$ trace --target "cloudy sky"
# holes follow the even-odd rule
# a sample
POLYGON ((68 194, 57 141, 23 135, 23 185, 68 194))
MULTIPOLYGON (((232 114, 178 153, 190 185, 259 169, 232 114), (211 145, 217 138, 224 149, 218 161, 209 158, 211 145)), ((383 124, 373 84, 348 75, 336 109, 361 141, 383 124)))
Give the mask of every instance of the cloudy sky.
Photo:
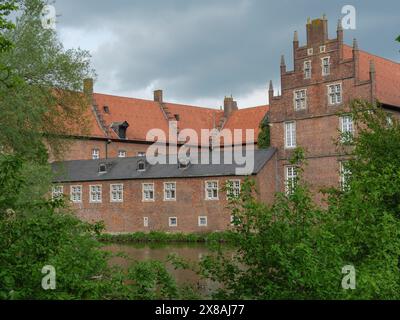
POLYGON ((393 40, 400 34, 399 14, 400 0, 356 0, 350 1, 290 0, 114 0, 56 0, 55 5, 57 12, 57 30, 65 46, 86 49, 91 52, 94 66, 98 75, 95 92, 151 99, 153 89, 163 89, 167 101, 219 108, 225 95, 234 95, 240 108, 266 104, 266 85, 271 78, 278 86, 280 54, 285 54, 289 69, 291 69, 293 32, 298 29, 301 44, 305 43, 305 25, 308 17, 317 18, 324 13, 328 16, 331 38, 335 36, 337 20, 343 16, 341 12, 343 5, 353 5, 357 11, 356 30, 346 30, 345 41, 350 44, 355 36, 358 40, 360 48, 396 61, 400 60, 400 45, 393 40))

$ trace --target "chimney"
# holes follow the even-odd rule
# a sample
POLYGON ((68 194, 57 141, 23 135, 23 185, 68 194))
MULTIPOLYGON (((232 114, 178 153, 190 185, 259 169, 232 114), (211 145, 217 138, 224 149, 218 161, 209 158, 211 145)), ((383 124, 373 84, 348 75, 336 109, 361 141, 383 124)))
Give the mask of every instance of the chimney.
POLYGON ((154 101, 156 102, 163 103, 163 91, 161 90, 155 90, 154 93, 154 101))
POLYGON ((325 43, 328 39, 328 22, 325 15, 324 15, 322 19, 308 20, 307 25, 307 45, 310 46, 314 44, 320 44, 325 43))
POLYGON ((337 31, 337 37, 339 49, 339 60, 342 61, 343 59, 343 42, 344 34, 342 24, 342 20, 340 19, 338 20, 337 31))
POLYGON ((225 97, 224 102, 224 115, 227 119, 230 116, 233 111, 237 111, 238 109, 237 102, 233 100, 233 99, 232 95, 231 97, 225 97))
POLYGON ((93 95, 93 92, 94 82, 92 78, 85 78, 83 84, 83 90, 84 94, 89 95, 87 96, 93 95))

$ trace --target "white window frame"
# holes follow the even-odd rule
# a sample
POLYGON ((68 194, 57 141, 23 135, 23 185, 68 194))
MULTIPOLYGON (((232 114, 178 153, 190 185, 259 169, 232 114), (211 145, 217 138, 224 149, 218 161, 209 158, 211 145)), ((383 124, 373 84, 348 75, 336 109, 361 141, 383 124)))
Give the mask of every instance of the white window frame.
POLYGON ((178 227, 178 218, 176 217, 169 217, 169 227, 174 228, 178 227), (171 223, 171 220, 174 219, 176 220, 176 224, 175 225, 171 223))
POLYGON ((342 83, 333 83, 335 84, 331 84, 327 85, 327 91, 328 101, 328 105, 332 106, 341 105, 343 102, 343 88, 342 83), (340 86, 340 101, 337 100, 338 95, 337 94, 336 89, 335 92, 333 92, 331 91, 331 87, 338 87, 336 86, 340 86), (332 96, 335 96, 335 100, 333 103, 332 96))
POLYGON ((301 89, 299 90, 294 90, 293 93, 293 98, 294 110, 297 111, 303 110, 307 109, 307 89, 301 89), (300 101, 300 107, 297 107, 297 101, 300 101), (299 98, 298 94, 301 94, 299 98), (304 101, 303 105, 302 102, 302 101, 304 101))
POLYGON ((175 182, 164 182, 164 201, 176 201, 177 197, 177 183, 175 182), (175 197, 169 197, 167 196, 169 192, 172 192, 173 190, 174 196, 175 197), (175 186, 171 189, 167 188, 169 184, 175 186))
MULTIPOLYGON (((344 116, 340 116, 340 130, 342 135, 347 135, 352 138, 354 137, 354 121, 352 116, 350 115, 342 115, 344 116)), ((346 140, 346 136, 342 136, 342 142, 345 142, 346 140)))
POLYGON ((137 155, 139 157, 145 157, 146 156, 146 152, 138 152, 137 155))
POLYGON ((217 180, 207 180, 209 181, 205 181, 205 200, 210 201, 218 201, 219 199, 219 181, 217 180), (209 191, 210 189, 213 195, 210 198, 209 193, 209 191), (216 188, 215 186, 209 186, 209 184, 216 184, 216 188), (216 196, 214 196, 214 192, 216 189, 216 196))
POLYGON ((290 195, 293 194, 293 190, 294 190, 297 177, 297 170, 296 166, 292 166, 288 165, 289 166, 285 166, 285 191, 286 195, 290 195))
POLYGON ((326 45, 322 45, 321 47, 320 45, 320 53, 325 53, 326 51, 326 45))
POLYGON ((313 52, 313 48, 308 48, 307 51, 307 55, 309 56, 313 55, 314 51, 313 52))
POLYGON ((118 183, 120 184, 110 184, 110 202, 115 203, 122 203, 124 200, 124 184, 118 183), (114 198, 114 193, 121 193, 121 199, 118 199, 114 198), (114 190, 114 187, 121 187, 121 190, 114 190))
POLYGON ((297 141, 296 122, 294 121, 284 122, 284 128, 285 142, 284 140, 285 145, 285 149, 293 149, 297 147, 297 141), (292 129, 291 128, 290 134, 288 128, 290 124, 292 129))
POLYGON ((146 228, 150 227, 149 226, 149 218, 148 217, 144 217, 143 220, 143 226, 146 228))
POLYGON ((198 227, 208 227, 208 217, 206 216, 199 216, 198 219, 198 227), (204 219, 205 219, 205 224, 201 224, 201 220, 204 219))
POLYGON ((232 198, 232 197, 236 198, 240 197, 241 189, 241 180, 239 179, 235 179, 231 180, 227 180, 229 181, 227 182, 232 184, 232 189, 233 195, 229 193, 229 190, 227 190, 227 199, 232 198), (237 184, 238 182, 238 185, 235 186, 235 182, 237 184))
POLYGON ((76 203, 82 203, 83 188, 82 185, 71 185, 70 188, 70 198, 71 202, 76 203), (81 190, 78 192, 73 192, 74 188, 78 188, 81 190), (74 197, 74 195, 79 195, 79 200, 75 200, 74 197))
POLYGON ((330 56, 328 56, 321 58, 322 77, 323 76, 327 76, 331 74, 331 69, 330 56), (324 61, 328 60, 326 61, 328 61, 327 68, 327 73, 325 70, 325 66, 324 61))
POLYGON ((63 197, 64 195, 64 187, 61 185, 54 185, 56 186, 52 186, 52 200, 57 200, 63 197))
POLYGON ((142 201, 145 202, 154 202, 155 200, 155 184, 153 183, 142 183, 142 201), (152 192, 152 198, 146 198, 146 193, 148 192, 152 192), (146 186, 150 186, 152 187, 151 190, 146 190, 146 186))
POLYGON ((126 158, 127 156, 127 152, 124 150, 118 150, 118 158, 126 158))
POLYGON ((93 148, 92 151, 92 160, 96 160, 100 159, 100 150, 97 148, 93 148))
POLYGON ((342 191, 345 191, 348 186, 347 183, 347 179, 351 174, 350 170, 347 169, 346 170, 344 164, 348 161, 340 161, 339 164, 340 168, 339 169, 340 178, 339 176, 340 187, 342 191))
POLYGON ((312 75, 312 62, 311 60, 308 60, 304 61, 303 65, 304 79, 311 79, 312 75), (309 64, 309 68, 306 68, 306 65, 309 64))
POLYGON ((89 202, 92 203, 102 203, 102 185, 90 185, 89 188, 89 202), (100 198, 98 199, 94 199, 93 195, 96 195, 100 195, 100 198), (93 190, 94 187, 99 188, 101 189, 98 191, 93 191, 93 190))

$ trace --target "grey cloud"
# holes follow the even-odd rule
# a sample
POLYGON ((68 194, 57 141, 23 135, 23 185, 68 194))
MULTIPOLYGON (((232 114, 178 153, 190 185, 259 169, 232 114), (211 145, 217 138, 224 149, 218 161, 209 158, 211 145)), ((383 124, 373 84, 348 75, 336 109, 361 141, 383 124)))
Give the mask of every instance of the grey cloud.
MULTIPOLYGON (((60 16, 58 28, 73 28, 91 33, 107 28, 112 34, 112 41, 101 46, 93 54, 93 61, 99 75, 98 87, 115 94, 132 90, 142 90, 156 81, 157 86, 167 90, 167 96, 181 101, 188 102, 202 98, 223 98, 225 94, 245 95, 258 87, 266 85, 269 79, 279 78, 279 60, 281 54, 285 54, 290 67, 293 30, 299 30, 300 41, 305 42, 305 24, 307 17, 319 17, 325 12, 330 22, 330 35, 334 37, 337 20, 341 15, 341 9, 348 1, 284 0, 279 1, 245 0, 181 0, 162 0, 134 1, 130 0, 102 1, 87 0, 83 1, 72 0, 58 0, 55 5, 60 16), (116 82, 108 82, 112 78, 116 82)), ((361 48, 392 59, 398 59, 398 45, 393 41, 399 32, 397 14, 400 10, 400 3, 396 0, 375 2, 375 1, 356 0, 352 2, 358 13, 358 30, 346 32, 346 41, 350 44, 353 37, 357 37, 361 48)))

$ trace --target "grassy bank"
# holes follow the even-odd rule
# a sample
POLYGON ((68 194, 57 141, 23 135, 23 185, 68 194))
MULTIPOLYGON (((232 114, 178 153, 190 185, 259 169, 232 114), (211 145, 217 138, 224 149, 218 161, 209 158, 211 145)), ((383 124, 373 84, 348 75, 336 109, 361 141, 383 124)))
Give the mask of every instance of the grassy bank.
POLYGON ((198 233, 176 233, 154 232, 146 233, 140 232, 135 233, 125 234, 103 234, 98 237, 98 240, 102 242, 132 243, 234 243, 234 234, 231 232, 198 233))

